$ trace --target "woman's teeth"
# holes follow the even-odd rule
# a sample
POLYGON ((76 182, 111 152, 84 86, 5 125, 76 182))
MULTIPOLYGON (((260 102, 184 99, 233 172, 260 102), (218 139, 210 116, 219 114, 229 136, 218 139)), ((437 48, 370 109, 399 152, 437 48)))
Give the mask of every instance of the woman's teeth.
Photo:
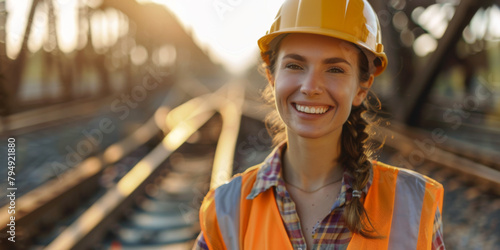
POLYGON ((328 111, 329 107, 327 106, 306 106, 295 104, 297 111, 298 109, 301 113, 302 112, 310 114, 322 114, 328 111))

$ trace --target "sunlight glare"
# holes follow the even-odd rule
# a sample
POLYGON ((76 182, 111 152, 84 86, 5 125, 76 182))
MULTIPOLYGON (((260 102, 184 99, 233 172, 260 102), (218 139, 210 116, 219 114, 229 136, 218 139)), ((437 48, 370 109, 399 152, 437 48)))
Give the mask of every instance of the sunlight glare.
POLYGON ((451 7, 451 11, 454 11, 451 6, 447 5, 442 6, 438 4, 434 4, 426 8, 424 12, 419 15, 418 19, 418 23, 424 28, 430 32, 434 37, 438 39, 442 37, 448 25, 449 20, 448 19, 449 13, 451 7))
POLYGON ((10 14, 7 16, 6 25, 6 52, 7 56, 11 59, 15 59, 19 53, 21 48, 25 32, 29 10, 32 4, 32 0, 6 0, 6 12, 10 14))
POLYGON ((105 10, 105 17, 107 21, 107 26, 108 28, 107 32, 109 35, 109 39, 107 45, 109 47, 116 43, 119 37, 120 33, 120 17, 119 12, 115 9, 109 8, 105 10))
POLYGON ((495 5, 490 8, 489 26, 488 28, 489 38, 492 40, 499 40, 500 38, 500 8, 495 5))
POLYGON ((46 4, 39 4, 35 11, 33 23, 31 29, 30 36, 28 42, 28 48, 31 53, 34 53, 41 49, 45 40, 47 39, 48 31, 48 10, 46 4))
POLYGON ((102 31, 100 30, 103 28, 101 24, 101 19, 102 14, 100 10, 96 10, 91 16, 90 18, 91 28, 90 26, 92 45, 95 49, 100 49, 104 47, 104 44, 103 44, 101 39, 100 39, 102 31))
POLYGON ((176 50, 174 46, 166 44, 157 49, 152 56, 152 58, 153 62, 159 66, 167 66, 171 65, 175 62, 176 58, 176 50))
POLYGON ((192 30, 195 41, 201 48, 208 48, 210 56, 215 62, 222 63, 226 69, 235 74, 242 73, 257 62, 258 56, 257 39, 264 35, 271 25, 279 8, 284 0, 268 1, 270 0, 217 0, 213 1, 199 0, 187 0, 182 2, 173 0, 140 0, 137 2, 153 2, 167 6, 180 20, 185 28, 192 30))
POLYGON ((57 0, 53 1, 54 5, 54 12, 56 16, 57 37, 60 50, 65 53, 69 53, 75 49, 77 45, 77 34, 78 28, 77 23, 78 4, 77 0, 57 0))
POLYGON ((415 40, 414 45, 413 43, 413 48, 415 52, 418 56, 423 57, 432 52, 437 48, 437 40, 432 36, 428 34, 423 34, 415 40))
POLYGON ((144 64, 147 61, 148 55, 147 49, 140 45, 133 47, 132 50, 130 52, 130 56, 132 63, 136 65, 140 65, 144 64))

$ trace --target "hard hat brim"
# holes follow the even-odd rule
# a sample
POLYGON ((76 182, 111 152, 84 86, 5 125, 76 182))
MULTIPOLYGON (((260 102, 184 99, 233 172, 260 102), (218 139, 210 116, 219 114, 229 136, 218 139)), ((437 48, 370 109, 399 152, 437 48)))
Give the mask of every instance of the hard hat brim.
POLYGON ((282 29, 278 31, 266 35, 262 37, 258 40, 258 45, 261 52, 262 59, 267 63, 269 63, 266 52, 270 50, 269 46, 272 41, 277 37, 284 34, 291 34, 295 33, 304 34, 313 34, 326 36, 335 38, 349 42, 358 47, 365 53, 370 63, 370 67, 374 67, 373 71, 374 76, 380 75, 385 69, 387 66, 387 57, 383 50, 383 46, 379 50, 382 52, 373 51, 365 42, 361 41, 355 37, 348 34, 331 30, 325 30, 321 28, 310 27, 306 29, 302 28, 294 28, 282 29))

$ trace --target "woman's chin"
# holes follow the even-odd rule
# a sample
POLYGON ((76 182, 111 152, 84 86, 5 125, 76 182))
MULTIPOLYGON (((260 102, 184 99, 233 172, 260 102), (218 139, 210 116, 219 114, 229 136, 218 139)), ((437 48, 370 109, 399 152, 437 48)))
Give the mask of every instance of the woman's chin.
POLYGON ((293 133, 289 133, 289 136, 296 136, 300 138, 309 139, 318 139, 323 137, 329 133, 327 133, 325 132, 317 129, 315 130, 303 130, 293 131, 293 133))
POLYGON ((338 140, 342 132, 342 126, 340 125, 335 128, 330 128, 328 129, 324 126, 291 126, 287 126, 287 137, 293 137, 305 139, 317 139, 338 140))

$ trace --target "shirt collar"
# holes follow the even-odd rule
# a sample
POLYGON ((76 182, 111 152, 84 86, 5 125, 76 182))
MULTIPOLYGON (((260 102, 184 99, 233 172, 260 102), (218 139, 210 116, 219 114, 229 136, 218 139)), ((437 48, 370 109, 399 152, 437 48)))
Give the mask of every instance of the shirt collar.
MULTIPOLYGON (((276 193, 280 196, 285 197, 286 193, 286 189, 284 180, 282 176, 282 156, 286 147, 286 142, 283 142, 273 150, 271 154, 266 159, 258 171, 256 180, 250 193, 246 198, 249 199, 253 199, 261 193, 272 187, 276 187, 276 193)), ((352 185, 354 178, 348 171, 344 170, 340 194, 333 207, 338 207, 343 205, 352 198, 352 185)), ((372 169, 370 169, 370 177, 366 186, 361 191, 365 197, 371 185, 373 176, 372 169)))
POLYGON ((283 142, 271 152, 271 154, 267 157, 258 171, 257 175, 256 180, 250 193, 247 197, 247 199, 252 199, 261 193, 274 186, 276 187, 279 186, 279 182, 283 182, 282 184, 284 187, 284 181, 281 174, 281 165, 282 154, 286 146, 286 142, 283 142))

